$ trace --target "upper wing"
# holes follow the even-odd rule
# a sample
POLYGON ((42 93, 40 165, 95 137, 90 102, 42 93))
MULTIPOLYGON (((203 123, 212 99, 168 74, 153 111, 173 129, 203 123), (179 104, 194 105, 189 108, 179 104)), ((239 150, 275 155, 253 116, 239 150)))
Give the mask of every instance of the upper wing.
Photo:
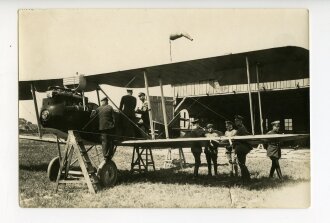
MULTIPOLYGON (((266 82, 286 80, 297 79, 308 77, 309 73, 309 51, 299 47, 288 46, 247 52, 200 59, 160 65, 134 69, 94 75, 88 76, 86 78, 88 82, 92 82, 100 84, 107 84, 122 87, 144 87, 144 80, 143 71, 147 72, 149 87, 159 86, 159 77, 162 78, 163 85, 172 84, 181 84, 191 82, 214 79, 219 81, 223 85, 241 84, 246 82, 246 57, 248 57, 250 66, 258 64, 262 78, 262 82, 266 82)), ((251 75, 251 83, 257 83, 255 75, 251 75)))
POLYGON ((139 146, 143 147, 162 148, 166 148, 173 147, 171 148, 187 147, 191 147, 195 143, 200 143, 201 146, 206 146, 209 141, 212 140, 216 141, 221 147, 229 144, 229 140, 236 141, 244 141, 250 143, 254 145, 275 141, 282 142, 287 141, 291 141, 306 138, 310 136, 307 134, 278 134, 274 135, 255 135, 241 136, 227 137, 223 136, 210 138, 201 137, 197 138, 182 138, 168 139, 146 140, 132 140, 120 142, 119 145, 126 146, 139 146))
POLYGON ((63 79, 48 79, 46 80, 33 80, 23 81, 19 81, 19 100, 30 100, 32 99, 31 88, 32 83, 33 85, 34 86, 36 91, 40 92, 44 92, 47 91, 48 87, 51 86, 58 86, 63 87, 63 79))
MULTIPOLYGON (((179 84, 207 80, 218 80, 221 85, 241 84, 246 83, 246 57, 248 57, 250 66, 252 67, 258 64, 261 76, 259 81, 264 82, 298 79, 309 77, 309 51, 299 47, 288 46, 240 53, 180 62, 139 68, 85 76, 88 83, 95 87, 99 84, 106 84, 121 87, 131 87, 142 88, 145 86, 144 77, 144 71, 147 71, 148 83, 150 87, 159 86, 159 77, 161 77, 163 85, 173 84, 179 84)), ((33 83, 37 91, 46 91, 48 86, 63 86, 63 79, 52 79, 50 80, 34 80, 20 81, 19 86, 19 99, 22 100, 32 99, 30 93, 31 87, 31 83, 33 83)), ((256 83, 256 78, 254 74, 251 77, 251 83, 256 83)), ((96 90, 91 87, 87 90, 96 90)))

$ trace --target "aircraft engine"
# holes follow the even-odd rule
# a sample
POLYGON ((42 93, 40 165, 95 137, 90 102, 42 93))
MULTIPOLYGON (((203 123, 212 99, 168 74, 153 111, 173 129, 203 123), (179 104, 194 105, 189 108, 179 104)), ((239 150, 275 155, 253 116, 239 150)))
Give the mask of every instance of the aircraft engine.
POLYGON ((77 76, 66 78, 63 79, 63 84, 65 87, 70 89, 74 91, 91 91, 97 89, 97 85, 93 83, 89 82, 87 82, 85 77, 84 75, 81 75, 77 76))

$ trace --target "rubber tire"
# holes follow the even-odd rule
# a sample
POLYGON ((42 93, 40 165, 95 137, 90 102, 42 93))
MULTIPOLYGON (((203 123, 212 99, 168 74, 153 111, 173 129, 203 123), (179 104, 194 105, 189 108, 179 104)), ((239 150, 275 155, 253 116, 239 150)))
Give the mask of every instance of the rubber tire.
POLYGON ((50 181, 55 182, 57 179, 58 173, 60 166, 60 161, 58 156, 54 158, 49 162, 49 164, 47 170, 47 175, 50 181))
POLYGON ((116 184, 118 176, 118 170, 116 164, 111 160, 106 162, 104 161, 101 163, 98 169, 97 175, 99 179, 101 186, 106 187, 112 187, 116 184))

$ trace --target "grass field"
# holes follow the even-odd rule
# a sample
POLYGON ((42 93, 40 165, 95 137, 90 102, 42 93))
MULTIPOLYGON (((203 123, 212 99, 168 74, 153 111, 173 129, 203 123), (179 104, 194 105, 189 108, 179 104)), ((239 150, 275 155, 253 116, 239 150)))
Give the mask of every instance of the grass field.
POLYGON ((145 174, 129 174, 132 153, 132 149, 119 147, 114 159, 120 172, 118 183, 114 188, 104 189, 95 195, 89 194, 86 186, 68 186, 60 185, 59 193, 54 193, 55 183, 49 181, 46 172, 49 161, 57 155, 57 146, 53 144, 20 140, 19 153, 19 188, 20 206, 25 208, 36 207, 51 208, 94 207, 125 207, 134 207, 143 208, 156 207, 160 208, 177 207, 246 208, 307 208, 310 204, 310 154, 308 149, 298 150, 283 150, 283 157, 280 162, 284 177, 283 181, 268 178, 271 162, 266 156, 263 150, 255 149, 247 156, 247 165, 251 173, 252 181, 250 185, 242 185, 238 179, 234 179, 229 176, 229 167, 226 163, 224 149, 220 147, 218 160, 219 166, 219 176, 207 177, 207 168, 204 154, 202 154, 202 166, 200 170, 200 178, 196 180, 192 179, 193 167, 193 157, 189 149, 184 149, 184 153, 189 166, 184 169, 161 169, 167 150, 153 150, 154 159, 157 171, 151 171, 145 174))

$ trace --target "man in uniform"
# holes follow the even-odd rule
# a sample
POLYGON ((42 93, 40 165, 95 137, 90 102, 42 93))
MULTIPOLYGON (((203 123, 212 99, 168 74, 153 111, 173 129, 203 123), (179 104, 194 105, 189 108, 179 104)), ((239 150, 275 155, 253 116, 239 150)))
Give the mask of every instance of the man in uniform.
MULTIPOLYGON (((230 144, 226 146, 226 154, 230 167, 230 175, 233 176, 234 176, 234 169, 236 174, 237 174, 237 166, 236 159, 232 157, 233 152, 235 155, 235 151, 233 151, 233 146, 231 142, 230 143, 230 144)), ((225 121, 226 130, 225 132, 225 136, 227 137, 231 137, 237 134, 237 130, 234 129, 234 125, 232 121, 225 121)))
MULTIPOLYGON (((242 141, 240 141, 234 143, 234 150, 237 156, 237 160, 241 170, 241 174, 242 180, 245 183, 250 181, 251 180, 249 171, 246 165, 246 155, 252 150, 252 146, 246 142, 242 141)), ((239 136, 250 135, 243 123, 243 117, 239 115, 235 115, 235 124, 237 128, 236 130, 236 134, 235 135, 239 136)))
MULTIPOLYGON (((194 142, 191 148, 191 153, 192 151, 195 160, 194 169, 194 178, 197 178, 198 176, 199 167, 201 163, 201 159, 202 147, 200 143, 201 142, 194 142)), ((203 128, 200 126, 199 121, 200 120, 196 119, 190 123, 194 124, 193 125, 193 129, 190 135, 190 137, 196 137, 196 138, 205 136, 205 132, 203 128)))
MULTIPOLYGON (((211 172, 212 167, 212 163, 213 161, 214 169, 214 175, 217 175, 217 167, 218 149, 218 145, 216 141, 214 141, 210 140, 210 141, 205 148, 204 151, 206 157, 208 168, 208 175, 211 176, 212 176, 212 170, 211 172)), ((220 131, 218 131, 214 130, 213 126, 214 125, 210 123, 206 125, 206 131, 205 136, 208 138, 217 137, 223 135, 220 131)))
POLYGON ((111 159, 113 155, 114 151, 112 150, 114 149, 113 136, 115 133, 115 120, 114 111, 112 107, 108 104, 108 98, 106 97, 101 100, 101 106, 96 109, 96 110, 92 112, 91 117, 97 116, 98 117, 99 125, 99 130, 101 134, 102 148, 103 155, 105 159, 106 160, 111 159))
MULTIPOLYGON (((270 171, 269 177, 272 179, 275 171, 276 170, 278 176, 281 180, 283 178, 282 175, 279 163, 279 159, 281 158, 281 151, 280 144, 277 142, 273 142, 266 145, 265 146, 266 150, 267 148, 267 155, 272 161, 272 165, 270 171)), ((271 123, 272 125, 272 130, 267 133, 268 134, 279 134, 280 125, 280 121, 275 121, 271 123)))
POLYGON ((141 120, 138 124, 142 126, 143 127, 145 132, 148 133, 150 127, 149 112, 149 107, 147 99, 146 101, 145 93, 141 92, 138 95, 139 98, 142 103, 141 107, 136 110, 136 113, 141 114, 141 120))
POLYGON ((120 121, 121 135, 130 137, 134 137, 135 136, 134 131, 134 125, 133 125, 135 118, 135 109, 137 101, 135 97, 131 95, 133 94, 133 89, 127 89, 127 95, 124 95, 121 99, 119 109, 125 114, 120 116, 120 121))

